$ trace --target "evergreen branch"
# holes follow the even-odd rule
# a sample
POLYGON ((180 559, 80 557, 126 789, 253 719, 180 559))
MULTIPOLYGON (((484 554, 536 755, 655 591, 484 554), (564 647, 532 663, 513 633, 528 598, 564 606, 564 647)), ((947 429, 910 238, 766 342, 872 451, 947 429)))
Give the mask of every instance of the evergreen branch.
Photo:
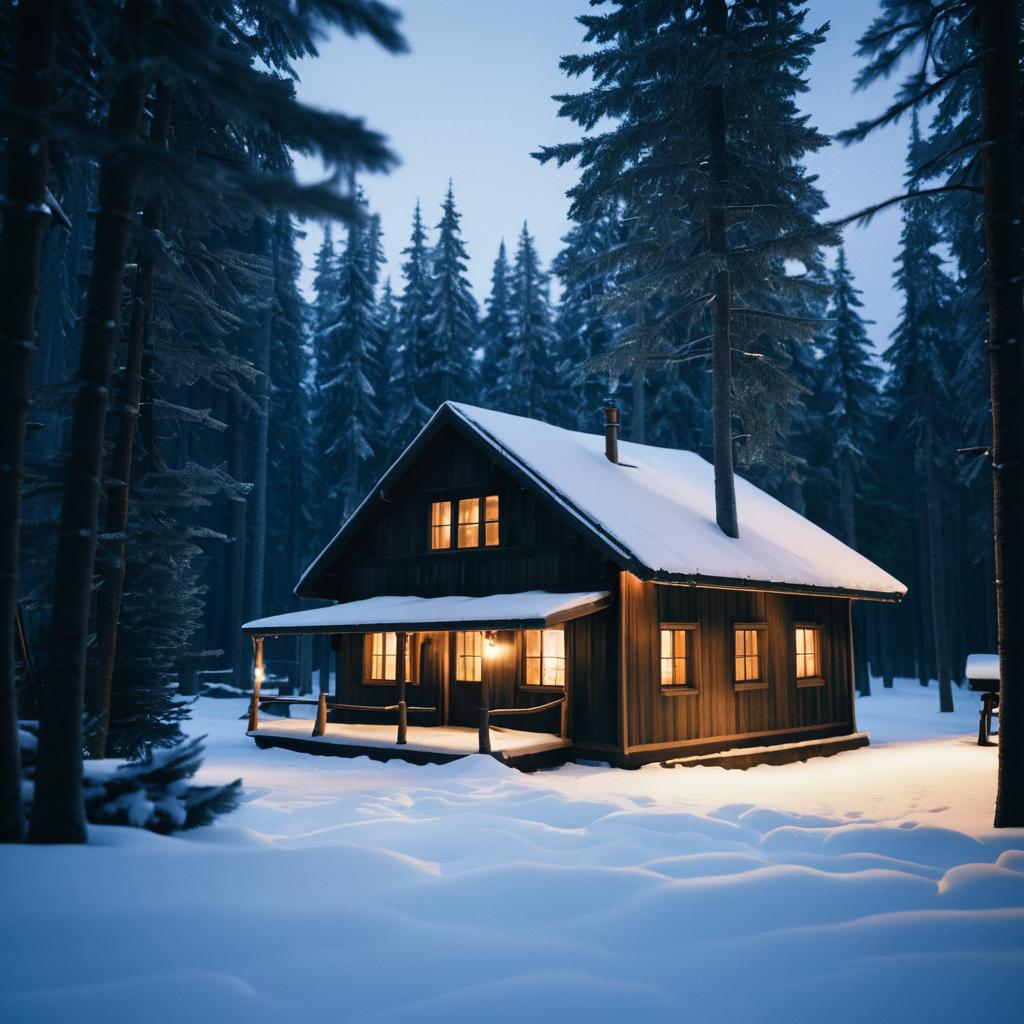
POLYGON ((911 191, 888 199, 843 218, 829 223, 830 227, 841 228, 851 223, 866 225, 881 211, 891 206, 908 200, 928 197, 955 192, 966 192, 977 195, 983 194, 983 189, 976 186, 947 184, 933 188, 911 191))

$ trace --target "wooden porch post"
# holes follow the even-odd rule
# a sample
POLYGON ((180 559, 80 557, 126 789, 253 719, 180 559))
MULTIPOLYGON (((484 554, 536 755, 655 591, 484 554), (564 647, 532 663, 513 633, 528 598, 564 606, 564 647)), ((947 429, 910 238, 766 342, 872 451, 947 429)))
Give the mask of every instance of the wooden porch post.
POLYGON ((568 693, 567 688, 563 688, 563 698, 560 710, 560 738, 567 739, 568 723, 568 693))
POLYGON ((487 663, 483 662, 481 673, 480 694, 478 752, 482 754, 492 754, 489 720, 490 716, 489 703, 488 674, 483 666, 487 663))
POLYGON ((263 680, 264 670, 263 645, 264 640, 262 636, 253 636, 254 656, 253 689, 250 708, 248 731, 253 732, 258 730, 259 720, 259 703, 261 684, 263 680))
POLYGON ((397 632, 396 637, 396 678, 398 686, 398 727, 396 743, 401 746, 407 744, 407 712, 405 662, 405 654, 407 638, 405 632, 397 632))
POLYGON ((327 693, 324 689, 319 692, 316 717, 312 734, 313 737, 321 737, 326 734, 327 714, 327 693))

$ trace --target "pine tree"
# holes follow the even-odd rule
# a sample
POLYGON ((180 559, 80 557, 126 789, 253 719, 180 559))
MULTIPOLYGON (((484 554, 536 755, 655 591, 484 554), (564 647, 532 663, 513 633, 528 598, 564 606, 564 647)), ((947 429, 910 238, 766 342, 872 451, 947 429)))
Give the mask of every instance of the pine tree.
MULTIPOLYGON (((561 113, 589 132, 606 117, 614 123, 578 142, 541 149, 540 160, 580 161, 582 177, 571 193, 573 219, 586 220, 618 198, 629 208, 630 229, 617 254, 638 313, 625 342, 634 348, 636 373, 644 373, 661 325, 647 320, 646 298, 660 296, 664 316, 689 317, 693 328, 685 354, 711 356, 717 520, 726 535, 738 535, 733 482, 733 391, 739 416, 757 454, 776 443, 785 418, 774 414, 766 423, 776 437, 757 438, 755 420, 769 402, 784 406, 799 393, 773 359, 779 337, 810 337, 815 327, 791 311, 800 307, 805 278, 787 273, 787 264, 801 264, 810 271, 818 261, 820 246, 834 242, 836 233, 814 221, 825 201, 802 164, 805 156, 828 143, 798 112, 794 97, 806 88, 804 77, 811 57, 825 30, 806 31, 800 2, 678 3, 617 1, 609 14, 583 16, 590 53, 563 58, 562 67, 570 76, 593 75, 596 84, 587 92, 559 97, 561 113)), ((669 353, 668 363, 685 353, 669 353)))
POLYGON ((598 380, 598 372, 592 365, 594 359, 610 349, 615 335, 612 317, 604 307, 603 300, 610 287, 606 267, 609 252, 618 244, 620 229, 617 206, 576 223, 563 239, 564 246, 553 262, 553 270, 562 283, 562 293, 556 317, 562 359, 556 371, 563 382, 568 398, 556 421, 574 429, 595 430, 600 426, 600 404, 608 390, 606 380, 598 380))
POLYGON ((519 237, 509 292, 509 308, 511 323, 511 346, 499 360, 498 378, 494 394, 494 403, 496 408, 534 418, 549 419, 555 406, 556 383, 554 365, 557 335, 553 327, 548 295, 548 279, 541 267, 533 239, 525 222, 519 237))
POLYGON ((985 240, 988 381, 992 418, 991 462, 994 551, 991 578, 995 580, 1000 676, 1000 766, 995 818, 996 827, 1024 826, 1024 642, 1017 625, 1024 617, 1024 549, 1017 540, 1024 513, 1024 366, 1017 341, 1024 335, 1024 244, 1021 226, 1020 195, 1022 136, 1020 98, 1022 35, 1018 0, 980 0, 972 5, 945 0, 929 5, 924 18, 916 0, 890 0, 860 41, 859 53, 866 62, 857 79, 860 86, 892 75, 904 57, 923 53, 884 112, 839 135, 844 142, 858 141, 911 109, 920 110, 938 103, 936 142, 925 163, 916 168, 919 181, 938 180, 929 193, 950 196, 959 193, 984 197, 981 218, 985 240))
POLYGON ((821 339, 821 386, 819 400, 823 413, 823 425, 835 461, 840 518, 840 537, 855 549, 858 545, 856 495, 864 492, 863 466, 870 460, 870 446, 875 432, 881 372, 874 360, 866 322, 859 312, 863 305, 846 262, 845 249, 840 247, 832 278, 832 300, 827 313, 832 327, 821 339))
POLYGON ((426 357, 429 331, 430 283, 429 257, 419 201, 414 211, 410 243, 402 252, 406 258, 402 266, 404 288, 398 303, 397 333, 389 380, 390 398, 385 407, 386 415, 384 427, 385 445, 389 462, 397 457, 426 422, 432 412, 421 399, 420 369, 426 357))
MULTIPOLYGON (((955 445, 948 442, 950 400, 949 385, 954 360, 949 345, 953 307, 953 286, 937 250, 942 240, 933 201, 922 199, 904 208, 896 282, 904 297, 900 320, 884 356, 891 368, 887 387, 890 415, 891 442, 913 453, 911 466, 923 494, 926 522, 932 634, 940 692, 940 711, 953 711, 949 646, 944 509, 945 482, 954 474, 948 458, 955 445)), ((913 185, 920 137, 915 116, 910 147, 909 178, 913 185)))
POLYGON ((363 494, 368 464, 375 454, 370 438, 378 412, 375 393, 371 378, 376 375, 375 353, 381 348, 381 337, 371 280, 368 226, 356 223, 350 226, 346 248, 341 260, 339 273, 340 297, 337 322, 326 330, 323 349, 318 354, 318 378, 317 401, 320 412, 318 443, 321 472, 321 487, 331 513, 342 522, 354 511, 363 494))
POLYGON ((52 73, 58 17, 62 5, 56 0, 19 4, 14 42, 14 73, 8 97, 14 118, 6 149, 6 175, 2 233, 0 239, 0 331, 2 355, 0 378, 0 463, 5 468, 0 477, 0 842, 22 841, 24 829, 18 740, 14 634, 17 593, 21 507, 21 477, 25 431, 29 413, 32 360, 35 350, 35 321, 43 238, 50 221, 45 204, 49 167, 48 117, 54 96, 52 73))
POLYGON ((427 315, 425 343, 419 363, 421 385, 420 398, 429 409, 434 410, 447 400, 458 400, 474 394, 474 356, 478 341, 478 310, 466 273, 467 255, 460 228, 461 215, 456 210, 452 184, 449 188, 442 206, 442 218, 437 226, 438 238, 430 259, 429 311, 427 315))
POLYGON ((512 321, 510 287, 510 270, 504 240, 502 240, 492 269, 490 293, 486 303, 486 313, 481 322, 481 333, 480 390, 486 406, 500 408, 501 397, 497 390, 501 364, 512 347, 513 326, 512 321))

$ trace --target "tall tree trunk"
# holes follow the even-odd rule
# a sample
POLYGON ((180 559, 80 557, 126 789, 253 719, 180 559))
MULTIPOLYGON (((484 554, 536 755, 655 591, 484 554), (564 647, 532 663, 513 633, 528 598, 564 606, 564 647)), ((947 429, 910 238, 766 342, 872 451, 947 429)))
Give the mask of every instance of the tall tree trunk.
MULTIPOLYGON (((271 226, 263 216, 257 218, 255 226, 256 252, 266 260, 267 283, 265 289, 264 304, 259 313, 257 332, 258 347, 256 366, 260 373, 256 398, 259 409, 257 416, 253 440, 251 520, 250 567, 246 616, 258 617, 262 612, 265 599, 264 593, 268 490, 268 449, 269 433, 271 348, 275 291, 273 251, 276 245, 271 239, 271 226)), ((233 628, 238 629, 242 623, 236 623, 233 628)))
MULTIPOLYGON (((855 483, 853 470, 848 453, 842 453, 839 462, 839 481, 840 515, 844 542, 853 549, 857 546, 855 483)), ((855 654, 854 663, 854 686, 862 696, 870 696, 871 692, 869 661, 867 646, 866 609, 855 605, 851 610, 852 630, 855 654)))
MULTIPOLYGON (((122 154, 108 154, 101 161, 96 231, 74 411, 70 453, 64 483, 40 721, 36 782, 29 837, 37 843, 85 842, 86 836, 82 789, 83 709, 86 648, 97 532, 106 406, 117 339, 124 273, 135 202, 135 168, 122 154)), ((108 118, 110 141, 114 145, 139 139, 147 79, 135 54, 113 97, 108 118)), ((146 19, 145 0, 128 0, 123 15, 126 30, 140 52, 146 19)))
MULTIPOLYGON (((241 496, 230 501, 228 535, 231 539, 228 561, 228 586, 226 648, 235 685, 241 689, 249 689, 251 685, 251 674, 248 670, 249 664, 248 642, 241 632, 241 627, 245 620, 247 541, 247 500, 241 496)), ((248 430, 248 417, 241 399, 235 395, 232 399, 231 438, 229 461, 229 474, 235 481, 244 481, 246 473, 246 453, 248 430)))
POLYGON ((1024 827, 1024 631, 1024 476, 1024 256, 1022 252, 1020 151, 1021 147, 1019 3, 1015 0, 980 0, 981 30, 982 155, 989 320, 988 354, 992 403, 995 564, 1001 688, 998 786, 995 814, 995 827, 1024 827))
POLYGON ((642 444, 646 443, 646 421, 645 386, 643 368, 637 367, 632 380, 632 396, 630 426, 630 440, 642 444))
MULTIPOLYGON (((97 655, 95 669, 86 686, 86 712, 96 720, 87 748, 89 757, 105 758, 111 712, 112 684, 116 655, 118 629, 126 567, 125 563, 132 465, 142 389, 142 363, 153 303, 155 262, 150 246, 155 244, 152 235, 159 229, 162 218, 162 196, 157 195, 147 204, 142 221, 145 240, 139 248, 138 268, 133 289, 117 435, 113 455, 104 518, 104 534, 116 537, 113 556, 102 571, 96 614, 97 655)), ((152 145, 165 149, 168 136, 171 106, 169 89, 158 84, 150 141, 152 145)))
POLYGON ((933 637, 941 713, 954 711, 949 664, 949 641, 945 537, 937 468, 935 464, 932 428, 930 417, 926 431, 926 479, 925 498, 928 533, 928 555, 933 637))
POLYGON ((927 687, 930 681, 934 646, 930 641, 931 624, 932 622, 930 577, 928 555, 928 539, 926 533, 926 509, 916 487, 913 493, 915 547, 916 551, 917 599, 915 603, 916 651, 917 674, 920 686, 927 687))
POLYGON ((14 75, 10 98, 14 106, 12 130, 7 145, 7 184, 0 241, 0 477, 0 842, 20 842, 24 836, 24 814, 22 806, 15 665, 17 600, 22 471, 26 425, 31 404, 31 374, 36 345, 35 322, 43 238, 51 219, 44 200, 49 169, 48 120, 53 94, 52 70, 59 0, 19 4, 14 75))
POLYGON ((891 626, 894 609, 888 606, 879 606, 877 610, 879 625, 880 657, 881 674, 884 688, 893 688, 893 664, 891 638, 891 626))
MULTIPOLYGON (((708 88, 708 126, 710 141, 710 163, 711 187, 709 221, 709 246, 718 268, 714 276, 714 330, 712 368, 713 388, 713 454, 715 485, 716 520, 719 527, 728 537, 739 537, 733 470, 732 412, 731 397, 731 283, 729 270, 726 202, 727 166, 725 102, 724 83, 716 82, 708 88)), ((712 34, 724 37, 727 30, 728 11, 725 0, 709 0, 707 7, 708 28, 712 34)))

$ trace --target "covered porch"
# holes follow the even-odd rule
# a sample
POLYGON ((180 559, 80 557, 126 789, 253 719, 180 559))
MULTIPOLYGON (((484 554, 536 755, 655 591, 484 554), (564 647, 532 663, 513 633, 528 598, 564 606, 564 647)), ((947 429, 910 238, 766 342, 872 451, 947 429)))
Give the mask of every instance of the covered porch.
POLYGON ((479 752, 525 769, 566 761, 571 747, 571 681, 574 669, 571 645, 566 641, 565 624, 608 607, 609 592, 564 593, 530 592, 473 597, 378 597, 257 620, 242 627, 254 642, 255 665, 248 733, 261 747, 278 746, 310 753, 441 763, 479 752), (329 634, 337 660, 335 693, 321 692, 318 698, 295 698, 263 693, 265 640, 276 636, 329 634), (294 707, 303 718, 280 718, 281 709, 290 715, 294 707))

